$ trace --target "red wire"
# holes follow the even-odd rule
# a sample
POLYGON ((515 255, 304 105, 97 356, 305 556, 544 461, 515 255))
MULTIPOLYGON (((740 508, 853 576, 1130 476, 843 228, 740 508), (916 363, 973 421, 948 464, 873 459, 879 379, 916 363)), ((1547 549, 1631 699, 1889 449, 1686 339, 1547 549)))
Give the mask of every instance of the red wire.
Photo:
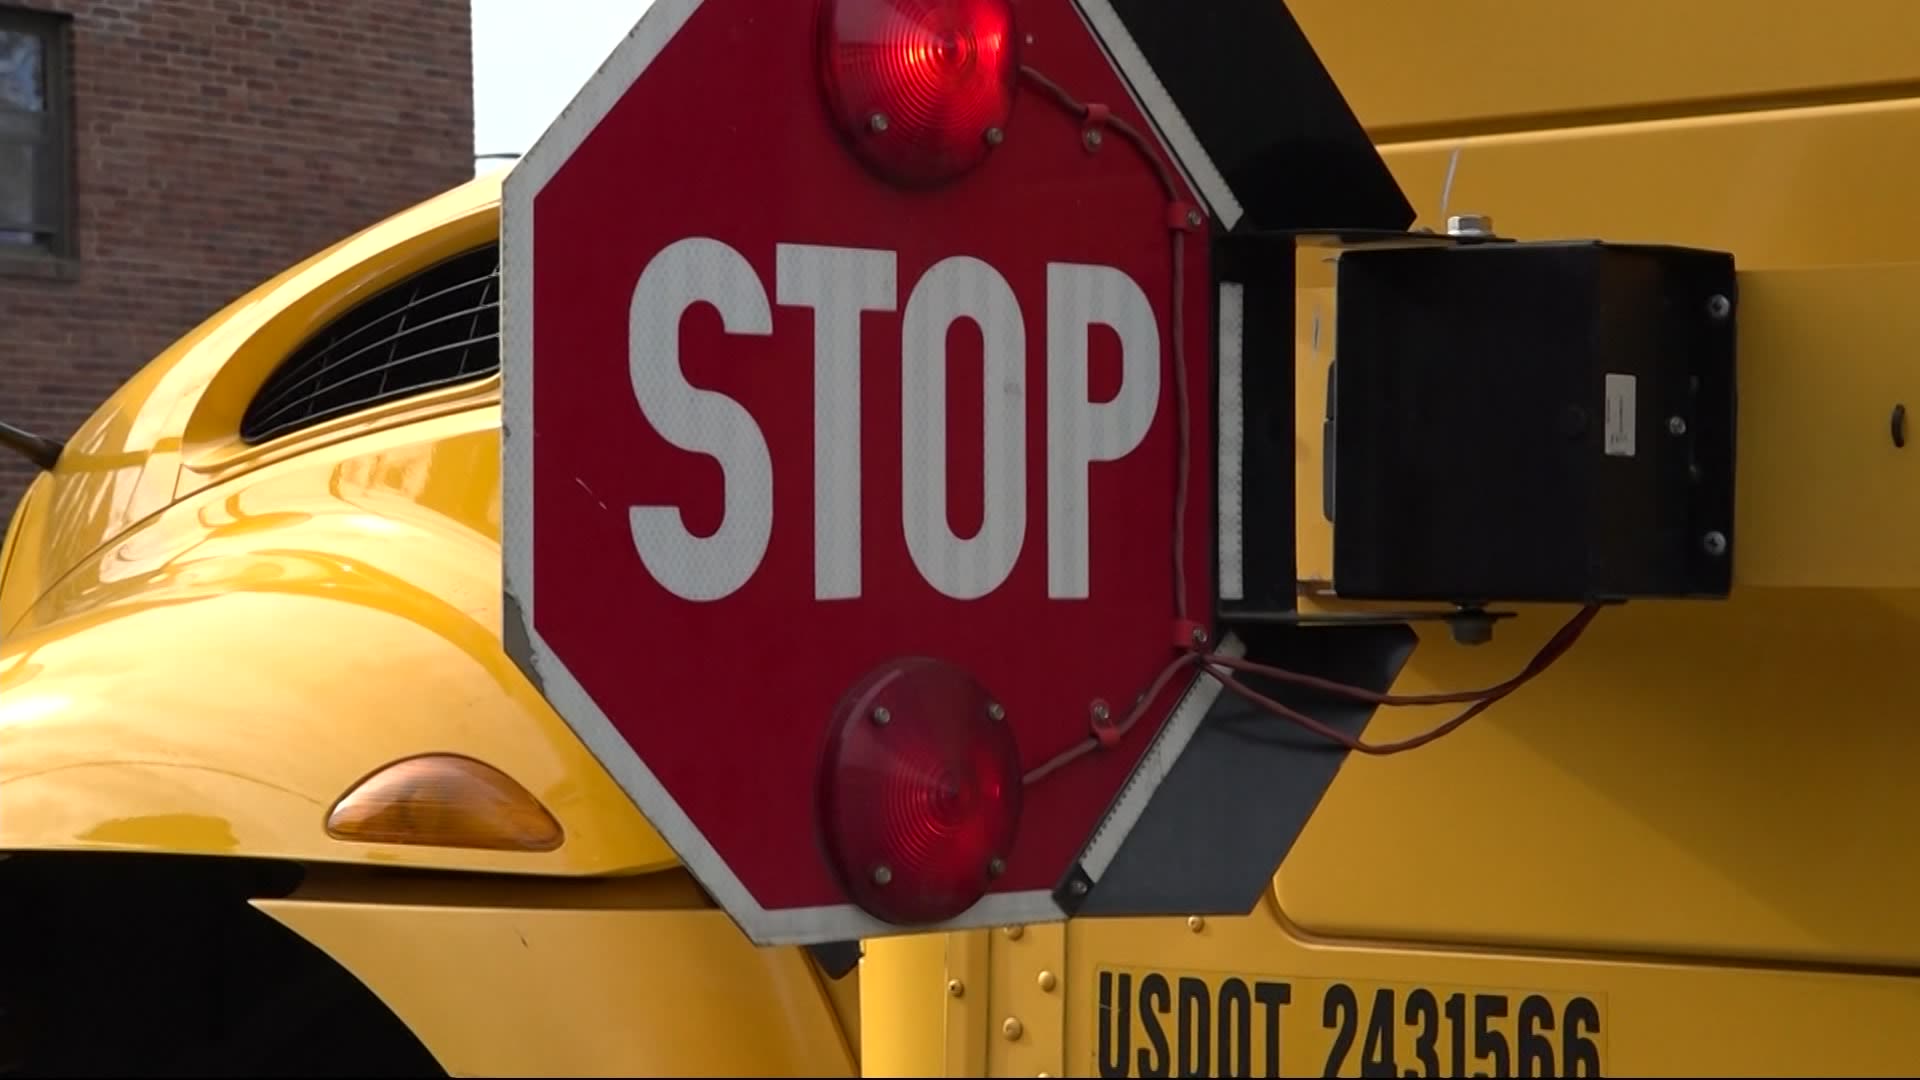
MULTIPOLYGON (((1276 716, 1356 752, 1380 756, 1421 747, 1452 732, 1545 670, 1570 648, 1598 612, 1598 607, 1586 607, 1571 618, 1517 675, 1497 685, 1478 690, 1428 694, 1393 695, 1203 650, 1198 642, 1184 648, 1158 675, 1124 718, 1108 727, 1097 720, 1089 736, 1029 771, 1023 781, 1029 785, 1092 752, 1123 738, 1155 703, 1169 681, 1184 668, 1194 664, 1225 687, 1276 716), (1250 688, 1229 673, 1235 670, 1378 706, 1424 705, 1472 702, 1471 706, 1446 722, 1418 736, 1383 745, 1368 744, 1250 688)), ((1192 453, 1188 377, 1185 355, 1185 235, 1178 223, 1172 223, 1171 337, 1178 432, 1172 545, 1172 590, 1176 625, 1191 623, 1185 572, 1185 539, 1192 453)), ((1102 109, 1098 122, 1127 140, 1154 171, 1171 206, 1180 204, 1180 190, 1171 170, 1146 136, 1124 119, 1102 109)), ((1084 122, 1094 111, 1036 69, 1023 65, 1021 75, 1053 98, 1062 108, 1084 122)))

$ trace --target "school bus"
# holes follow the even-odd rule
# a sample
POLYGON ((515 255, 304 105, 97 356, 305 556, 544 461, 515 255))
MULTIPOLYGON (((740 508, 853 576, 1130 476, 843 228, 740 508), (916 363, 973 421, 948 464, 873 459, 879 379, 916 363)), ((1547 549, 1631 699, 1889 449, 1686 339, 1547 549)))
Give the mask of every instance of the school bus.
MULTIPOLYGON (((1288 0, 1289 8, 1432 234, 1488 227, 1509 238, 1605 237, 1730 251, 1739 261, 1738 563, 1724 601, 1629 603, 1603 612, 1552 668, 1472 722, 1414 752, 1345 760, 1251 911, 1065 920, 873 938, 850 963, 817 948, 751 944, 503 650, 501 636, 500 173, 475 179, 317 252, 208 319, 128 379, 64 445, 7 434, 46 465, 8 521, 0 578, 0 1071, 10 1075, 1477 1076, 1905 1076, 1920 1068, 1920 915, 1912 902, 1920 806, 1906 753, 1919 751, 1900 654, 1920 641, 1920 552, 1906 424, 1920 324, 1911 165, 1920 136, 1920 10, 1904 0, 1532 3, 1288 0)), ((1410 695, 1495 683, 1520 669, 1560 623, 1557 611, 1522 604, 1483 641, 1424 620, 1392 691, 1410 695)), ((1300 439, 1298 540, 1304 609, 1367 611, 1314 590, 1333 558, 1319 499, 1324 447, 1300 439)), ((1297 284, 1297 353, 1315 358, 1335 270, 1309 259, 1297 284)), ((1298 364, 1298 430, 1319 432, 1328 383, 1323 362, 1298 364)), ((1375 714, 1366 735, 1377 744, 1418 735, 1446 714, 1422 707, 1375 714)))

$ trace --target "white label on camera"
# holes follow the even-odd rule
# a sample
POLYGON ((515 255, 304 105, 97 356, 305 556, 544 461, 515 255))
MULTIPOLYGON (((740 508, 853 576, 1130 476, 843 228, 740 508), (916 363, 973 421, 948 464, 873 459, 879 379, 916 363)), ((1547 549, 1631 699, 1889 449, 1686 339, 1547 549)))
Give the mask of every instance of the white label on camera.
POLYGON ((1608 373, 1605 377, 1604 451, 1608 456, 1633 457, 1636 451, 1636 376, 1626 374, 1608 373))

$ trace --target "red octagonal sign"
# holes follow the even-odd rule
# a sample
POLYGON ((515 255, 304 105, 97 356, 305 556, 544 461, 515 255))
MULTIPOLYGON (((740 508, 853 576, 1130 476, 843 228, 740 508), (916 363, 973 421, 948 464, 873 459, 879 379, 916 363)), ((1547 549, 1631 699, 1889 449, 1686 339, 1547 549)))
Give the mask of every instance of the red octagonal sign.
POLYGON ((755 942, 801 943, 1061 916, 1055 897, 1091 844, 1117 844, 1152 786, 1127 783, 1169 718, 1205 708, 1180 642, 1209 632, 1212 490, 1209 230, 1220 207, 1154 100, 1153 81, 1105 0, 658 0, 506 184, 506 632, 517 659, 703 883, 755 942))

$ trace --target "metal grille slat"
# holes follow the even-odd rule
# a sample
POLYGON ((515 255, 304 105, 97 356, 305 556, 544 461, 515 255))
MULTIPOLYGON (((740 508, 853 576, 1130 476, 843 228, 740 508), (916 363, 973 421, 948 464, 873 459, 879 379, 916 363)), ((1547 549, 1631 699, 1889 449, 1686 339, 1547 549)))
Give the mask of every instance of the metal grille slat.
POLYGON ((284 360, 258 391, 241 422, 240 435, 248 443, 263 442, 349 413, 429 390, 483 378, 499 371, 499 250, 495 243, 449 259, 407 278, 355 306, 311 337, 284 360))

